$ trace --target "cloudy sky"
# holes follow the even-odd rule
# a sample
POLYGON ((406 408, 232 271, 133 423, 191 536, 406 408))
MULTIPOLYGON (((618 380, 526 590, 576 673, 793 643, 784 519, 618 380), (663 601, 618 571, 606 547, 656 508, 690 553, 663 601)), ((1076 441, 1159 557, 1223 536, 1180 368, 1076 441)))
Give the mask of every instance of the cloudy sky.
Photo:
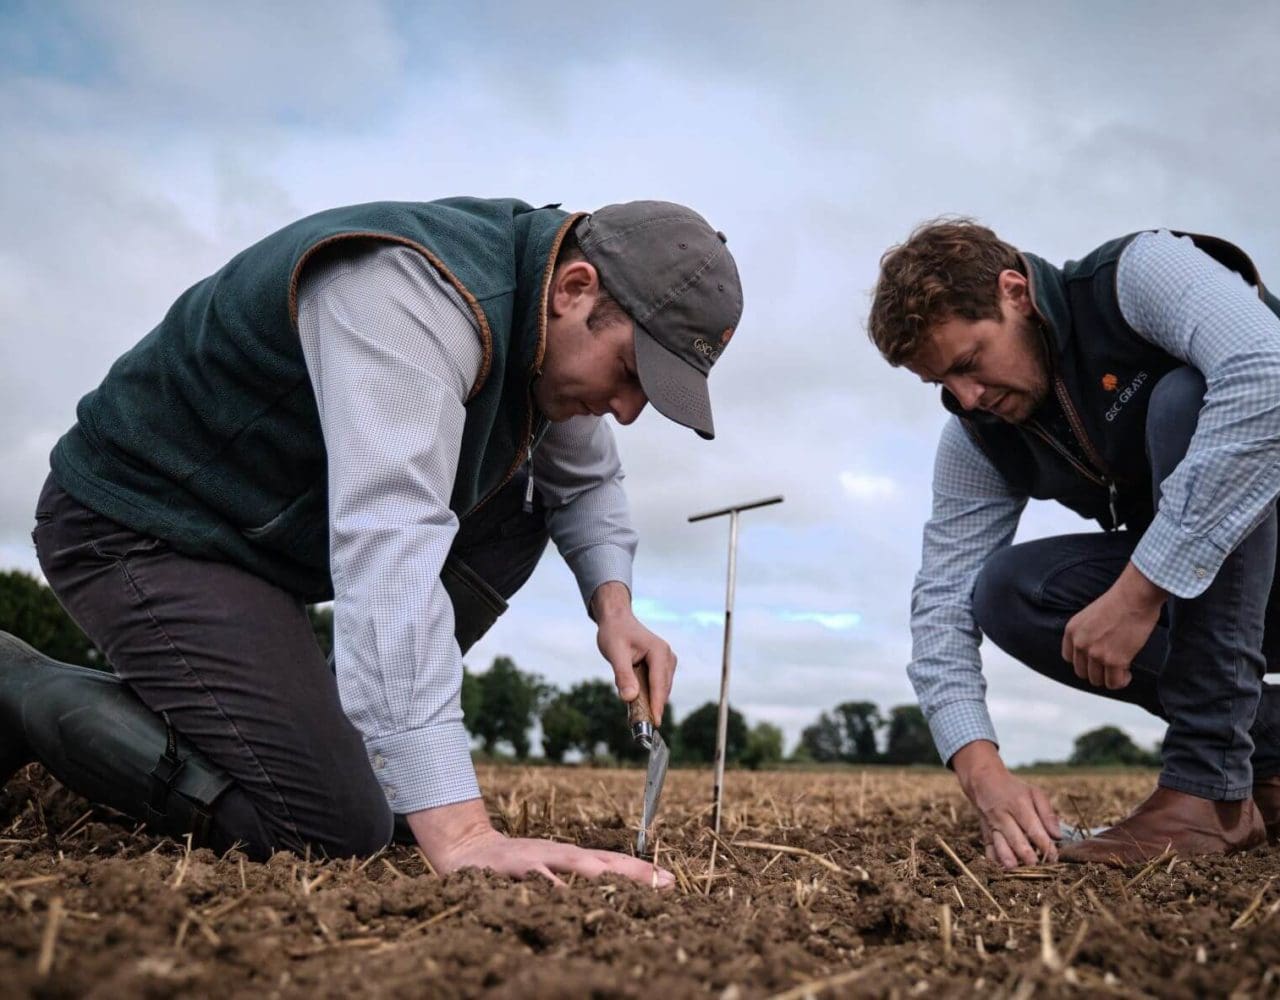
MULTIPOLYGON (((1090 2, 1048 6, 950 2, 842 3, 382 3, 369 0, 214 4, 4 1, 0 14, 0 567, 36 568, 29 541, 31 514, 50 448, 111 361, 154 325, 174 296, 250 242, 305 213, 359 200, 508 195, 578 210, 640 197, 688 202, 727 233, 744 279, 746 310, 739 334, 712 376, 718 438, 709 444, 651 412, 619 435, 642 546, 636 568, 636 604, 681 655, 675 701, 681 713, 717 695, 728 524, 685 522, 693 512, 781 492, 787 502, 743 517, 731 700, 752 719, 779 723, 792 742, 819 711, 845 699, 908 702, 908 595, 927 509, 932 449, 944 418, 934 392, 878 360, 863 327, 879 254, 923 219, 949 212, 978 216, 1012 242, 1059 262, 1134 228, 1165 226, 1220 234, 1249 249, 1264 275, 1280 275, 1278 5, 1090 2)), ((1010 762, 1065 756, 1079 731, 1111 721, 1150 743, 1162 729, 1144 713, 1055 687, 988 649, 989 703, 1010 762)), ((550 555, 502 622, 468 658, 479 669, 500 652, 561 685, 606 673, 567 569, 550 555)), ((1034 505, 1023 520, 1022 538, 1088 527, 1072 515, 1034 505)))

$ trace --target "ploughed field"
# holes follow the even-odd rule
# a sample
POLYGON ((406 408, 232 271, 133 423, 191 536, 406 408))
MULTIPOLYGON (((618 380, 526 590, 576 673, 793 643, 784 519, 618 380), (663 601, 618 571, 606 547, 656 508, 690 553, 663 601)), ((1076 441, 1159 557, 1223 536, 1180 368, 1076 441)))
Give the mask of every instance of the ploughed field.
MULTIPOLYGON (((1002 873, 982 861, 976 826, 949 773, 893 770, 729 773, 721 842, 708 829, 710 778, 705 770, 670 773, 656 836, 660 862, 677 873, 678 887, 663 894, 610 877, 557 889, 542 881, 516 882, 471 871, 438 879, 413 849, 396 847, 369 861, 328 862, 283 854, 262 865, 149 837, 88 808, 32 767, 0 797, 0 996, 512 996, 678 998, 970 995, 1263 996, 1280 990, 1280 852, 1269 847, 1235 859, 1185 861, 1172 857, 1129 871, 1058 866, 1002 873)), ((602 848, 630 850, 641 803, 642 770, 482 768, 481 779, 496 824, 515 834, 554 837, 602 848)), ((1150 789, 1152 773, 1066 775, 1042 780, 1066 817, 1092 826, 1115 820, 1150 789)))

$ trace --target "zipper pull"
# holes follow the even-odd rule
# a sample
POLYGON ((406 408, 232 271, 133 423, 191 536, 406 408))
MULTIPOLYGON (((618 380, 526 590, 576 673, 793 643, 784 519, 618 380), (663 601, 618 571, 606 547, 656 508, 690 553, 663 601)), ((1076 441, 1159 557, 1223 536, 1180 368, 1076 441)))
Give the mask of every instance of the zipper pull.
POLYGON ((1108 481, 1108 496, 1109 508, 1112 522, 1112 526, 1110 530, 1117 530, 1119 526, 1119 522, 1117 510, 1118 492, 1114 480, 1108 481))
POLYGON ((522 507, 524 513, 529 514, 533 512, 534 480, 532 466, 533 448, 530 442, 527 454, 527 476, 526 487, 522 507))

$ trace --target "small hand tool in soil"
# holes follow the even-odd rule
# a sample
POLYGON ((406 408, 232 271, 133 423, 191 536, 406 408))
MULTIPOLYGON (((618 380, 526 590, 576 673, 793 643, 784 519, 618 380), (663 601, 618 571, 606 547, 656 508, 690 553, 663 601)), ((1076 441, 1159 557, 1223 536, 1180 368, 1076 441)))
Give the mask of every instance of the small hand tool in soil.
POLYGON ((641 663, 635 669, 639 685, 639 695, 628 706, 628 719, 634 741, 649 751, 641 824, 636 841, 636 853, 640 856, 646 856, 648 831, 655 817, 669 764, 669 751, 655 723, 648 696, 649 684, 647 664, 641 663))
POLYGON ((1093 828, 1083 827, 1069 827, 1064 824, 1059 824, 1063 836, 1056 842, 1061 845, 1079 842, 1098 835, 1108 827, 1097 827, 1093 828))

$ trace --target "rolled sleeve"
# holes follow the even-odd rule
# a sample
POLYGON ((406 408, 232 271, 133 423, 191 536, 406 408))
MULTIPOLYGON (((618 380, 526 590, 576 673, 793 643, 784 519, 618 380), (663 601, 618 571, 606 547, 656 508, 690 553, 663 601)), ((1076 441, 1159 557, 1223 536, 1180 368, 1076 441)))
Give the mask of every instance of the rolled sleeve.
POLYGON ((548 530, 561 555, 573 573, 585 605, 589 606, 591 597, 602 583, 617 581, 631 589, 633 564, 639 539, 631 523, 628 503, 623 485, 624 474, 612 432, 602 417, 580 416, 550 427, 534 454, 534 474, 538 489, 548 509, 548 530))

